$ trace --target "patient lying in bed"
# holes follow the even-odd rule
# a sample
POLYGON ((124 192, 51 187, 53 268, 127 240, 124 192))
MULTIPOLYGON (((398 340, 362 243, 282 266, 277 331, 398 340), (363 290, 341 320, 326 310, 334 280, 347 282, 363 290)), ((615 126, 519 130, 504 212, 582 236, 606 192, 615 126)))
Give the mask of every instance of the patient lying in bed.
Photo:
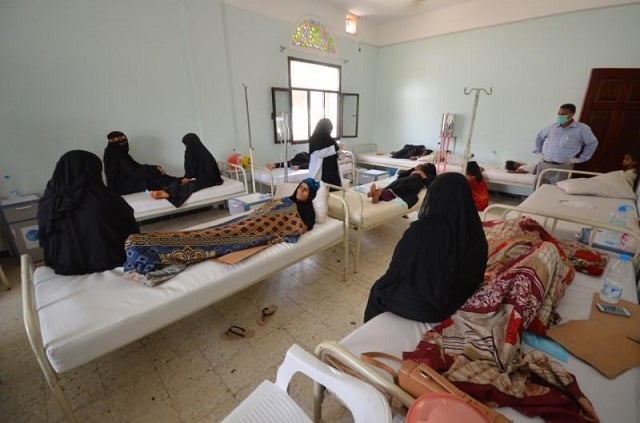
POLYGON ((374 182, 366 196, 371 198, 373 203, 377 203, 380 201, 391 201, 396 198, 400 198, 406 203, 408 208, 414 207, 418 200, 418 194, 423 188, 427 188, 437 176, 435 164, 427 163, 408 170, 399 170, 397 179, 382 189, 378 188, 374 182))
POLYGON ((524 218, 484 223, 489 247, 489 257, 483 284, 454 314, 423 335, 415 351, 404 353, 404 358, 426 363, 442 372, 462 390, 486 403, 512 407, 526 415, 540 415, 547 421, 562 421, 583 422, 598 421, 593 408, 578 387, 575 377, 566 371, 562 365, 537 350, 524 353, 521 347, 521 338, 525 330, 539 334, 555 322, 555 306, 564 294, 565 288, 572 282, 576 268, 597 274, 606 263, 606 258, 588 248, 571 241, 558 241, 546 232, 534 219, 524 218))
POLYGON ((157 232, 129 236, 125 242, 126 257, 124 276, 153 286, 170 278, 181 271, 188 265, 212 258, 220 257, 230 253, 262 245, 269 245, 281 242, 295 242, 300 235, 313 228, 315 221, 315 213, 312 203, 320 184, 311 178, 307 178, 300 183, 292 196, 271 200, 249 214, 204 230, 184 232, 157 232))

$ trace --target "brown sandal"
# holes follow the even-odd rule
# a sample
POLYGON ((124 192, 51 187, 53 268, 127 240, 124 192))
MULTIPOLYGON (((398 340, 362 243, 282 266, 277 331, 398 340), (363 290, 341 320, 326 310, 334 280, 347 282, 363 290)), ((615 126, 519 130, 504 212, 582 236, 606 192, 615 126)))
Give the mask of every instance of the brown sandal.
POLYGON ((261 317, 257 320, 257 324, 262 325, 266 325, 269 321, 271 316, 277 311, 278 307, 278 306, 273 304, 269 306, 265 307, 261 310, 261 317))

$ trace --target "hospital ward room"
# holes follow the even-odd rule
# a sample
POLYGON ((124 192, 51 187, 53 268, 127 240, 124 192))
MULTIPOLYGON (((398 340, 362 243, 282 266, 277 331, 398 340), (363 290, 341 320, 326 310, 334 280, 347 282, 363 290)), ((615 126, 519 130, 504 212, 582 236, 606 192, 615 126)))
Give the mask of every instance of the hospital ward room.
POLYGON ((146 0, 123 2, 27 0, 0 4, 0 129, 0 422, 271 423, 291 422, 360 423, 640 423, 640 55, 640 1, 632 0, 501 1, 491 0, 146 0))

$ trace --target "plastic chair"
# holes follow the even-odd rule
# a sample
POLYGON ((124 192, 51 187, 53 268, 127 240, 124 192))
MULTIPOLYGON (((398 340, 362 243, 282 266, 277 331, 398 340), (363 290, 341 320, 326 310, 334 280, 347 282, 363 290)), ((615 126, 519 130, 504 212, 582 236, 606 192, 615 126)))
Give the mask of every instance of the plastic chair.
POLYGON ((392 417, 390 407, 385 397, 372 386, 362 381, 328 366, 306 351, 299 346, 294 344, 287 352, 284 360, 278 370, 276 382, 264 381, 223 420, 223 423, 250 422, 266 423, 271 422, 286 422, 297 423, 313 422, 288 394, 287 389, 291 379, 296 372, 301 372, 322 385, 335 394, 338 399, 350 410, 356 423, 363 422, 371 423, 380 422, 392 422, 392 417))

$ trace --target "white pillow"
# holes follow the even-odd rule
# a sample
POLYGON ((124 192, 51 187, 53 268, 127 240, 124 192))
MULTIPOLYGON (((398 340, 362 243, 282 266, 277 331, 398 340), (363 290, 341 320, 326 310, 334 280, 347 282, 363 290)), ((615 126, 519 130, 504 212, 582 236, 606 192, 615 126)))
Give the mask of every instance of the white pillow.
POLYGON ((568 194, 576 195, 580 194, 593 195, 604 197, 630 199, 635 199, 635 193, 625 177, 624 172, 620 170, 607 173, 589 178, 580 178, 564 180, 557 183, 558 187, 568 194))
MULTIPOLYGON (((315 211, 316 216, 315 223, 323 223, 326 221, 328 214, 328 198, 329 192, 326 186, 323 182, 320 182, 320 186, 312 203, 315 211)), ((294 192, 299 183, 279 183, 276 187, 274 198, 281 198, 287 196, 291 196, 294 192)))

